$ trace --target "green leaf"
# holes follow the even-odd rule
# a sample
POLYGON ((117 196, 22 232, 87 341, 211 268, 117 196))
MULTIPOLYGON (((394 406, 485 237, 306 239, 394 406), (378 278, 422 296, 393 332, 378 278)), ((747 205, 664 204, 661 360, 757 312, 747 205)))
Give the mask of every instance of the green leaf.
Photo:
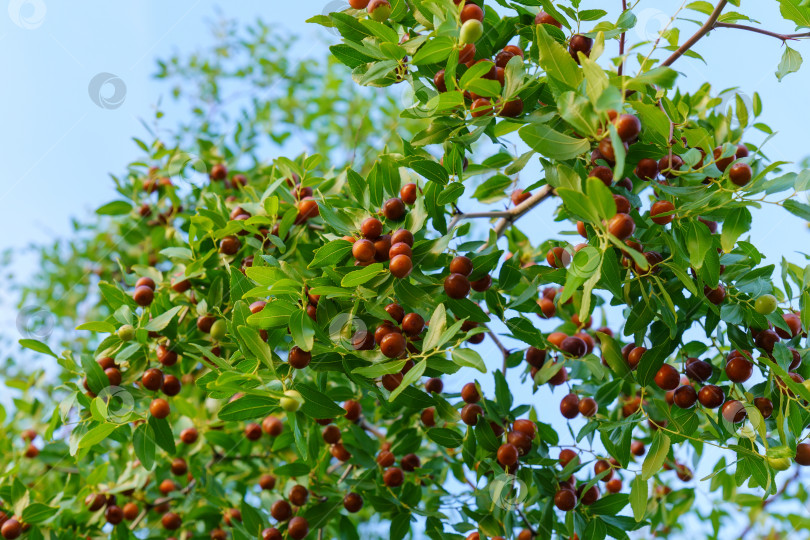
POLYGON ((686 7, 688 9, 697 11, 706 15, 710 15, 714 10, 714 6, 710 3, 706 1, 696 1, 688 4, 686 7))
POLYGON ((225 404, 219 412, 218 416, 221 420, 232 421, 249 420, 266 417, 278 404, 278 400, 267 396, 254 395, 250 394, 225 404))
POLYGON ((537 152, 549 158, 559 160, 568 160, 582 155, 590 150, 590 145, 587 139, 577 139, 556 131, 545 124, 532 123, 525 126, 519 130, 519 135, 524 142, 531 148, 537 152))
POLYGON ((109 380, 104 371, 98 362, 88 355, 81 355, 81 361, 82 367, 86 375, 88 385, 91 391, 97 395, 101 393, 102 389, 109 386, 109 380))
POLYGON ((724 220, 721 235, 721 245, 724 251, 729 252, 733 249, 738 238, 744 233, 751 229, 752 218, 749 210, 743 206, 730 211, 728 215, 724 220))
POLYGON ((184 306, 176 306, 149 321, 150 322, 143 327, 149 331, 158 332, 166 328, 174 317, 184 306))
POLYGON ((589 507, 589 511, 595 515, 614 516, 616 515, 627 505, 629 498, 627 494, 620 493, 618 494, 610 494, 602 497, 589 507))
POLYGON ((485 364, 482 358, 478 352, 469 348, 457 348, 452 351, 452 358, 455 363, 464 367, 471 367, 483 373, 487 372, 485 364))
POLYGON ((42 503, 34 502, 26 507, 23 511, 21 516, 24 523, 35 524, 44 522, 57 513, 58 508, 48 506, 42 503))
POLYGON ((459 86, 463 89, 467 89, 472 81, 480 79, 490 71, 492 67, 492 62, 480 62, 474 64, 468 69, 464 73, 459 81, 459 86))
POLYGON ((463 436, 455 430, 447 428, 432 428, 427 430, 426 434, 431 440, 440 445, 449 448, 457 448, 463 443, 463 436))
POLYGON ((669 437, 660 430, 654 434, 652 443, 643 463, 642 468, 642 477, 645 481, 661 470, 670 448, 671 442, 669 437))
POLYGON ((372 35, 355 17, 346 13, 334 12, 329 14, 334 24, 335 28, 339 31, 342 36, 351 41, 360 42, 365 38, 372 35))
POLYGON ((141 464, 147 470, 152 470, 154 466, 156 450, 155 437, 154 432, 149 424, 143 423, 136 428, 133 437, 133 444, 135 453, 141 464))
MULTIPOLYGON (((237 331, 251 353, 256 356, 259 360, 275 374, 275 366, 273 361, 272 350, 261 338, 258 331, 252 328, 245 326, 238 326, 237 331)), ((250 357, 246 353, 245 357, 250 357)))
POLYGON ((95 446, 103 441, 114 431, 119 427, 117 424, 107 423, 103 423, 98 425, 97 425, 89 430, 84 434, 79 442, 78 447, 83 448, 95 446))
POLYGON ((247 322, 251 325, 261 328, 269 328, 287 326, 291 315, 300 308, 297 304, 286 300, 275 300, 266 304, 262 311, 251 315, 247 318, 247 322))
POLYGON ((443 206, 451 203, 455 203, 464 192, 465 188, 463 184, 459 182, 453 182, 446 186, 439 195, 437 199, 437 205, 443 206))
POLYGON ((341 287, 355 287, 360 285, 369 281, 386 270, 381 263, 374 263, 361 269, 352 271, 345 275, 341 281, 341 287))
POLYGON ((335 266, 344 260, 352 250, 353 244, 347 240, 340 239, 330 241, 315 252, 313 259, 308 266, 308 268, 318 268, 326 266, 335 266))
POLYGON ((673 88, 678 73, 670 67, 663 66, 661 67, 653 68, 628 82, 628 86, 634 89, 643 90, 644 86, 649 85, 654 85, 666 88, 673 88))
POLYGON ((443 185, 447 184, 449 180, 449 175, 446 169, 436 161, 424 159, 418 159, 409 162, 407 166, 428 180, 443 185))
POLYGON ((30 349, 40 353, 49 355, 55 358, 59 358, 49 347, 49 346, 42 342, 34 339, 22 339, 18 341, 22 347, 30 349))
POLYGON ((602 350, 602 354, 612 371, 618 376, 623 377, 630 372, 629 367, 622 355, 619 347, 613 338, 601 332, 596 332, 600 342, 600 347, 602 350))
POLYGON ((567 188, 557 188, 557 193, 562 199, 567 210, 588 222, 595 223, 599 221, 599 214, 597 209, 594 205, 594 201, 587 197, 583 193, 567 188))
POLYGON ((781 15, 785 18, 790 20, 796 23, 797 29, 802 28, 810 28, 810 9, 807 4, 806 0, 779 0, 781 15))
POLYGON ((696 269, 700 269, 703 265, 704 259, 707 253, 712 247, 712 235, 708 228, 703 224, 695 220, 691 220, 684 225, 687 249, 689 253, 689 259, 692 266, 696 269))
POLYGON ((263 528, 263 523, 262 518, 258 511, 246 502, 243 500, 240 506, 241 512, 242 522, 244 526, 253 537, 259 537, 263 528))
POLYGON ((428 329, 423 342, 422 350, 426 352, 430 351, 436 347, 440 338, 446 327, 446 312, 444 304, 439 304, 434 311, 429 322, 428 329))
POLYGON ((93 332, 106 333, 112 333, 116 331, 116 327, 112 324, 108 322, 104 321, 91 321, 82 324, 76 327, 76 330, 84 330, 93 332))
POLYGON ((298 383, 294 387, 301 395, 303 399, 301 410, 304 414, 312 418, 318 419, 335 418, 345 415, 345 410, 334 402, 332 399, 309 383, 298 383))
POLYGON ((763 362, 769 366, 775 376, 779 377, 791 391, 806 400, 810 400, 810 391, 802 384, 797 383, 791 379, 786 369, 785 369, 765 355, 760 355, 759 361, 763 362))
MULTIPOLYGON (((561 95, 557 101, 557 106, 560 116, 579 133, 593 135, 594 131, 592 126, 596 117, 590 102, 583 96, 578 95, 576 92, 570 91, 561 95)), ((603 73, 600 68, 597 67, 600 73, 603 73)))
POLYGON ((472 196, 474 198, 485 204, 493 203, 506 197, 506 189, 513 184, 514 179, 502 174, 496 174, 479 184, 472 196))
POLYGON ((161 250, 160 253, 165 256, 169 258, 177 259, 190 260, 193 258, 193 253, 190 249, 183 247, 169 247, 161 250))
POLYGON ((101 215, 116 216, 128 214, 133 208, 130 202, 126 201, 112 201, 100 207, 96 210, 96 214, 101 215))
POLYGON ((791 73, 797 72, 801 67, 803 60, 801 54, 797 51, 785 45, 785 49, 780 62, 777 68, 776 74, 777 78, 780 82, 786 76, 791 73))
POLYGON ((810 221, 810 205, 805 204, 800 202, 793 199, 789 199, 783 202, 783 207, 790 212, 795 215, 807 221, 810 221))
POLYGON ((598 178, 590 177, 587 181, 587 199, 596 210, 598 217, 604 220, 608 220, 616 214, 617 208, 613 195, 609 188, 598 178))
POLYGON ((305 310, 301 309, 291 314, 290 319, 289 326, 292 337, 296 345, 304 351, 311 351, 314 344, 314 337, 315 331, 312 319, 308 315, 305 310))
POLYGON ((360 22, 369 32, 383 42, 394 43, 394 44, 398 42, 399 38, 395 30, 381 23, 371 19, 361 19, 360 22))
POLYGON ((171 455, 176 454, 176 448, 171 426, 166 418, 160 419, 150 415, 148 422, 155 436, 154 440, 161 448, 171 455))
POLYGON ((646 512, 649 493, 648 483, 641 475, 637 475, 634 479, 631 484, 630 502, 636 522, 641 522, 644 518, 646 512))
POLYGON ((416 52, 410 63, 417 65, 435 64, 445 61, 450 55, 455 45, 454 41, 450 37, 442 36, 431 39, 416 52))
POLYGON ((401 371, 407 361, 408 360, 399 360, 397 361, 385 362, 373 364, 370 366, 366 366, 353 369, 352 373, 356 375, 373 379, 388 374, 396 373, 401 371))
POLYGON ((389 540, 402 540, 411 530, 410 520, 411 516, 410 512, 406 511, 402 511, 396 515, 391 519, 391 523, 389 531, 389 540))
POLYGON ((389 396, 389 402, 395 399, 404 391, 420 379, 424 372, 427 364, 427 359, 420 361, 405 374, 398 387, 391 392, 389 396))
POLYGON ((496 399, 499 406, 504 410, 511 410, 513 398, 507 382, 502 372, 498 370, 494 372, 496 399))
POLYGON ((615 156, 614 175, 614 180, 619 181, 624 175, 624 167, 626 152, 624 145, 618 133, 614 124, 610 123, 608 126, 610 139, 613 147, 615 156))
POLYGON ((576 89, 584 77, 576 62, 561 44, 549 35, 543 25, 535 25, 535 36, 539 51, 539 63, 549 77, 553 79, 563 87, 570 90, 576 89))
POLYGON ((300 477, 309 474, 311 468, 303 462, 298 461, 286 464, 273 469, 273 474, 277 476, 288 477, 300 477))
POLYGON ((336 44, 329 48, 330 52, 342 63, 353 69, 360 66, 374 61, 374 58, 357 49, 357 45, 353 46, 346 44, 336 44))

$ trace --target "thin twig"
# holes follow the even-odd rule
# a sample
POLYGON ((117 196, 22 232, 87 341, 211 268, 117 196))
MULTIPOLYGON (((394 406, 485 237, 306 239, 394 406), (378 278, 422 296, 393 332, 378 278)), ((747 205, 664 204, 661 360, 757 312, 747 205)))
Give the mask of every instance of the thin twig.
MULTIPOLYGON (((797 466, 795 473, 787 479, 780 489, 771 497, 765 500, 761 504, 761 509, 764 510, 769 505, 779 499, 783 495, 790 485, 798 479, 800 475, 800 470, 797 466)), ((741 540, 752 530, 755 523, 755 517, 752 518, 747 527, 742 532, 740 536, 741 540)))
POLYGON ((491 218, 495 217, 500 218, 507 217, 511 215, 510 211, 492 211, 490 212, 461 213, 456 215, 460 219, 487 218, 491 218))
POLYGON ((485 324, 481 325, 486 329, 487 333, 501 352, 503 357, 502 372, 506 375, 508 357, 510 356, 510 352, 502 343, 494 332, 485 324))
POLYGON ((713 26, 716 28, 726 28, 743 30, 752 32, 776 38, 783 41, 803 39, 804 38, 810 38, 810 32, 791 34, 782 34, 759 28, 745 25, 718 22, 713 26))
MULTIPOLYGON (((174 498, 169 496, 157 499, 153 503, 146 502, 143 510, 130 525, 129 529, 133 532, 152 508, 171 501, 174 498)), ((185 495, 189 493, 197 481, 192 479, 186 487, 179 491, 180 495, 185 495)))
MULTIPOLYGON (((618 75, 621 77, 623 73, 624 62, 625 42, 625 32, 622 32, 620 37, 619 50, 619 55, 621 59, 618 68, 618 75)), ((627 9, 627 0, 622 0, 622 6, 623 14, 627 9)))
POLYGON ((672 156, 673 154, 672 149, 674 133, 674 124, 669 115, 665 109, 661 100, 659 100, 658 103, 659 108, 664 114, 667 118, 669 123, 669 137, 668 144, 669 150, 668 157, 669 161, 668 162, 671 169, 672 166, 672 156))
MULTIPOLYGON (((496 224, 494 230, 496 235, 496 239, 503 235, 508 226, 512 224, 529 211, 549 197, 554 195, 554 191, 551 186, 547 185, 541 188, 538 192, 532 195, 522 203, 514 207, 508 211, 508 216, 501 218, 496 224)), ((486 248, 486 245, 481 248, 482 249, 486 248)))
POLYGON ((362 429, 369 431, 382 440, 386 438, 384 434, 375 427, 371 425, 364 420, 362 420, 359 424, 362 429))
POLYGON ((527 529, 528 528, 531 532, 533 537, 537 535, 537 531, 531 525, 528 519, 524 513, 520 508, 516 508, 519 514, 522 518, 527 529))
POLYGON ((348 475, 349 475, 352 470, 354 466, 353 465, 349 465, 344 471, 339 479, 337 483, 338 485, 343 482, 348 475))
POLYGON ((720 0, 715 8, 705 23, 700 27, 696 33, 685 42, 668 58, 660 65, 664 66, 670 66, 693 46, 703 37, 714 28, 720 15, 728 2, 728 0, 720 0))

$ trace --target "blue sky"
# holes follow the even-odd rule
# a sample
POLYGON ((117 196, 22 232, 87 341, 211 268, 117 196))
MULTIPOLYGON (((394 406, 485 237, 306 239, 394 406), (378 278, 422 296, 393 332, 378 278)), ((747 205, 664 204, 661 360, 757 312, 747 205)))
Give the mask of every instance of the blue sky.
MULTIPOLYGON (((0 249, 21 247, 70 234, 70 217, 83 217, 115 196, 108 173, 118 174, 138 153, 130 137, 147 137, 139 119, 149 119, 159 98, 168 96, 169 87, 151 79, 157 59, 178 51, 187 53, 212 43, 207 21, 224 15, 247 23, 258 16, 308 38, 301 41, 312 49, 293 52, 323 58, 328 42, 337 39, 320 27, 303 23, 307 17, 339 8, 340 1, 270 2, 231 2, 224 4, 207 0, 164 2, 148 1, 125 3, 93 0, 76 3, 11 0, 8 11, 0 11, 0 68, 4 81, 0 93, 5 125, 0 136, 4 159, 0 191, 0 249), (88 84, 100 73, 112 73, 127 88, 116 108, 102 108, 89 97, 88 84)), ((678 84, 689 91, 708 81, 718 90, 737 86, 747 97, 758 91, 765 102, 762 120, 779 132, 769 143, 765 153, 775 160, 798 161, 810 153, 806 142, 810 111, 805 99, 810 82, 810 67, 779 82, 774 75, 783 47, 776 39, 736 30, 721 29, 704 38, 695 49, 708 59, 708 64, 683 57, 675 67, 684 73, 678 84)), ((794 251, 808 245, 806 224, 780 210, 768 208, 754 213, 752 240, 774 263, 783 255, 800 264, 803 260, 794 251)), ((672 13, 682 2, 664 0, 639 4, 639 26, 628 34, 630 44, 647 38, 658 29, 665 13, 672 13)), ((744 2, 745 11, 772 31, 793 32, 792 24, 781 20, 776 0, 744 2)), ((523 220, 523 230, 556 231, 558 226, 538 211, 523 220)), ((497 358, 499 354, 488 339, 478 347, 484 358, 497 358)), ((536 181, 537 167, 523 171, 522 185, 536 181)), ((561 420, 555 406, 561 394, 558 389, 548 416, 557 423, 561 420)), ((12 269, 22 273, 31 268, 32 260, 19 261, 12 269)), ((582 8, 604 8, 605 1, 585 1, 582 8)), ((810 45, 803 42, 793 46, 810 58, 810 45)), ((683 22, 682 39, 696 27, 683 22)), ((549 396, 545 388, 537 397, 536 403, 549 396)), ((756 143, 764 137, 755 133, 749 140, 756 143)), ((699 20, 705 16, 685 14, 699 20)), ((102 92, 113 90, 108 84, 102 92)))

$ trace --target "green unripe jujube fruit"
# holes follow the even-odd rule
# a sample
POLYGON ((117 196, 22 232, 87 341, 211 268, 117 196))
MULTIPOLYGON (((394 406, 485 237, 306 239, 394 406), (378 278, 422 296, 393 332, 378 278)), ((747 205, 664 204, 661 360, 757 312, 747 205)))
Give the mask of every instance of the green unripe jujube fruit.
POLYGON ((227 326, 225 321, 221 319, 217 319, 212 325, 210 330, 210 334, 212 338, 216 341, 220 341, 226 337, 227 333, 227 326))
POLYGON ((791 465, 791 460, 786 457, 777 458, 773 457, 768 457, 768 462, 770 466, 776 470, 780 471, 787 470, 791 465))
POLYGON ((459 39, 462 44, 467 44, 474 43, 480 39, 483 36, 484 28, 482 23, 476 19, 470 19, 463 24, 460 31, 459 39))
POLYGON ((777 306, 777 300, 773 295, 769 294, 765 294, 757 298, 755 302, 755 309, 758 313, 763 315, 767 315, 775 311, 777 306))
POLYGON ((303 401, 303 399, 300 393, 294 390, 288 390, 284 392, 284 396, 280 400, 280 405, 282 409, 288 412, 293 412, 297 411, 300 407, 303 401))
POLYGON ((135 336, 135 328, 131 325, 127 324, 120 327, 117 332, 117 336, 123 341, 131 341, 135 336))
POLYGON ((383 22, 387 20, 391 14, 392 8, 390 2, 387 0, 371 0, 367 8, 368 13, 372 19, 378 22, 383 22))

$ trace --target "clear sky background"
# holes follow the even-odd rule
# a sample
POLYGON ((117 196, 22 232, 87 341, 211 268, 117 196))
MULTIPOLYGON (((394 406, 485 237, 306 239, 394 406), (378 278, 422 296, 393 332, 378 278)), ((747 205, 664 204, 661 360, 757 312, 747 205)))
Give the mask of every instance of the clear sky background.
MULTIPOLYGON (((18 251, 29 245, 71 235, 70 217, 84 217, 115 196, 109 173, 117 174, 140 153, 131 140, 133 136, 149 138, 139 120, 150 118, 160 97, 169 115, 183 110, 168 106, 168 86, 152 79, 156 60, 177 51, 187 53, 212 44, 208 23, 224 16, 248 23, 258 17, 305 37, 301 42, 304 48, 290 53, 323 58, 335 36, 320 27, 303 23, 313 15, 340 9, 341 1, 257 2, 173 1, 114 2, 90 0, 79 3, 11 0, 6 11, 0 9, 0 73, 4 74, 0 92, 5 127, 0 132, 3 161, 0 178, 0 248, 18 251), (91 99, 87 87, 101 72, 114 75, 119 86, 117 96, 112 85, 102 86, 102 95, 108 99, 123 97, 116 109, 100 107, 91 99), (120 81, 127 87, 122 96, 120 81)), ((810 109, 807 102, 810 66, 778 83, 774 74, 783 49, 780 40, 736 30, 721 29, 708 36, 695 47, 708 61, 708 65, 684 57, 674 66, 684 74, 677 84, 689 91, 708 81, 718 90, 737 86, 748 97, 759 91, 765 105, 762 120, 778 132, 764 151, 771 159, 797 162, 810 153, 806 138, 810 109)), ((800 264, 803 259, 795 250, 810 251, 810 243, 805 223, 776 208, 755 212, 752 240, 774 263, 783 255, 800 264)), ((638 8, 639 26, 628 34, 629 44, 653 38, 661 23, 682 4, 671 0, 643 0, 638 8)), ((744 10, 770 30, 793 33, 792 24, 781 20, 776 0, 744 1, 744 10)), ((559 230, 544 212, 533 212, 520 223, 525 231, 543 231, 543 239, 559 230)), ((546 404, 540 415, 562 427, 557 406, 560 390, 550 402, 545 388, 532 401, 546 404)), ((9 317, 12 298, 0 296, 4 310, 2 334, 18 338, 9 317)), ((485 358, 500 361, 498 352, 487 339, 478 349, 485 358)), ((21 258, 10 270, 23 275, 33 268, 33 260, 21 258)), ((521 182, 525 186, 537 180, 539 169, 535 166, 523 170, 521 182)), ((584 0, 581 7, 607 9, 605 1, 584 0)), ((799 42, 793 46, 810 59, 810 42, 799 42)), ((683 22, 682 38, 697 27, 683 22)), ((759 142, 764 136, 753 131, 748 141, 759 142)), ((685 16, 703 20, 705 16, 684 11, 685 16)), ((617 17, 620 0, 610 12, 617 17)), ((483 379, 485 390, 491 381, 488 375, 483 379)), ((516 373, 509 377, 517 385, 516 373)))

